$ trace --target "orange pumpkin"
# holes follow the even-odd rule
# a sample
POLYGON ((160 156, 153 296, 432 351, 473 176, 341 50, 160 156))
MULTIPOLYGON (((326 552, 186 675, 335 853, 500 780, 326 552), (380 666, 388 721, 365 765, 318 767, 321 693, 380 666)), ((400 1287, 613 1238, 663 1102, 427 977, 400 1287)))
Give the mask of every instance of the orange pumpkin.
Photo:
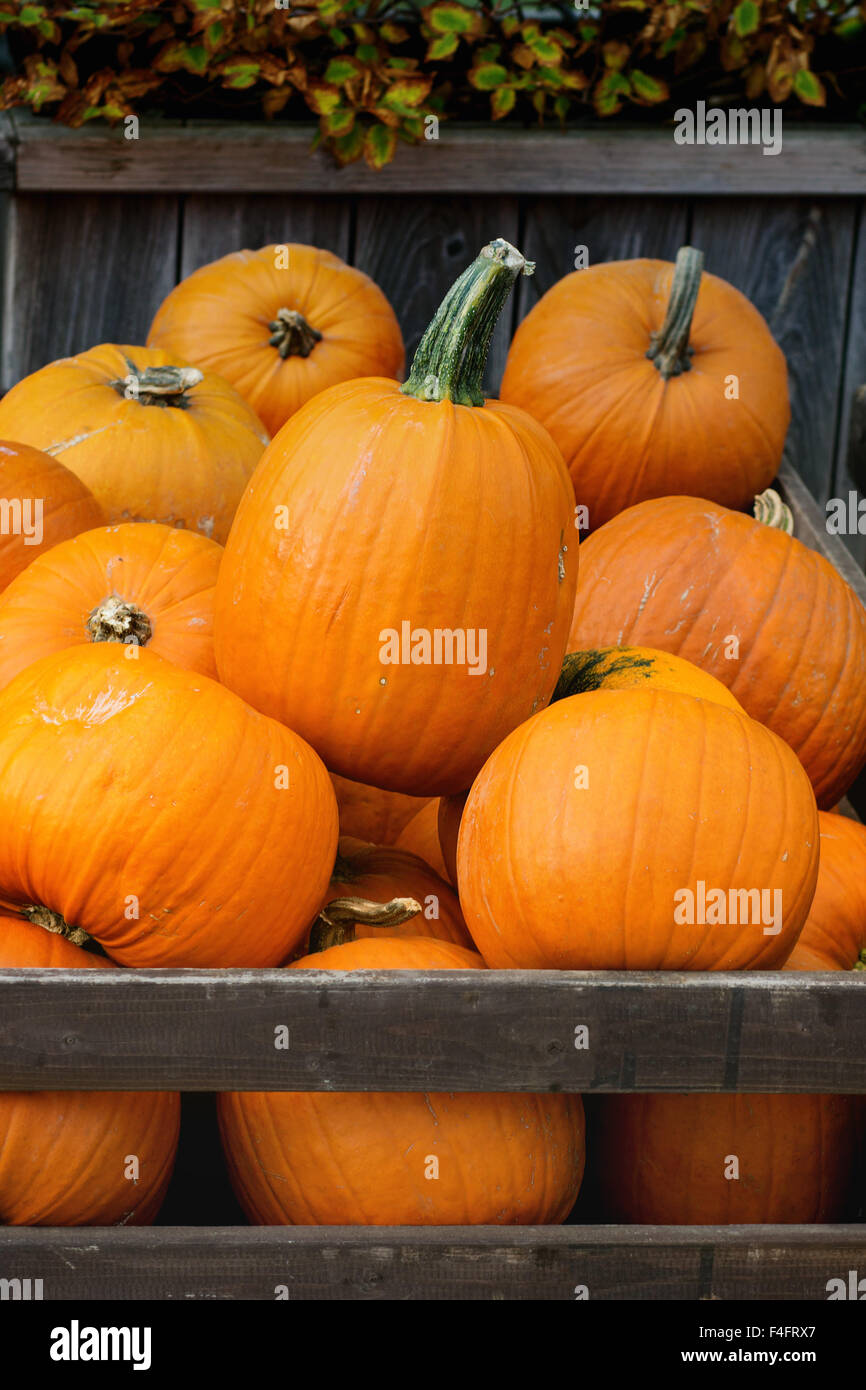
POLYGON ((848 789, 866 759, 866 608, 826 559, 781 529, 790 519, 773 493, 758 508, 765 522, 686 496, 644 502, 615 518, 582 545, 581 580, 574 612, 569 646, 586 648, 616 644, 653 646, 686 658, 721 680, 749 714, 781 736, 798 755, 810 777, 820 807, 830 807, 848 789))
POLYGON ((403 829, 429 799, 395 792, 386 791, 331 774, 339 808, 341 833, 366 842, 381 845, 393 845, 403 829))
POLYGON ((544 295, 519 326, 509 352, 501 390, 502 399, 530 411, 549 430, 569 465, 579 504, 587 508, 589 529, 594 530, 624 509, 648 498, 684 493, 740 508, 771 483, 780 462, 790 415, 785 359, 759 311, 730 283, 702 271, 702 253, 686 246, 679 251, 676 264, 647 258, 601 264, 569 274, 544 295))
POLYGON ((460 903, 472 938, 488 965, 497 968, 692 970, 774 968, 787 957, 806 918, 818 872, 818 827, 814 797, 804 770, 783 742, 755 721, 718 703, 660 689, 596 690, 556 702, 514 731, 493 754, 471 788, 460 826, 458 860, 460 903))
POLYGON ((148 336, 148 344, 223 376, 256 412, 272 435, 312 396, 331 385, 363 376, 400 376, 404 366, 404 350, 399 325, 387 299, 369 277, 328 251, 298 243, 234 252, 193 272, 171 291, 158 310, 148 336))
POLYGON ((468 796, 468 792, 462 794, 439 798, 437 825, 440 848, 449 881, 454 885, 458 885, 457 868, 457 851, 459 831, 463 812, 468 796))
POLYGON ((434 869, 440 877, 449 878, 439 839, 439 798, 434 798, 426 803, 413 817, 401 832, 397 840, 397 846, 418 856, 434 869))
POLYGON ((102 344, 74 357, 58 360, 18 382, 0 401, 0 432, 23 439, 57 458, 89 487, 109 521, 155 521, 192 530, 224 543, 241 495, 269 438, 252 410, 225 380, 211 372, 204 373, 160 349, 102 344))
MULTIPOLYGON (((242 1093, 219 1096, 220 1128, 234 1190, 250 1220, 257 1224, 388 1225, 550 1224, 564 1221, 577 1197, 584 1163, 583 1109, 578 1096, 456 1093, 242 1093), (436 1179, 430 1177, 433 1158, 438 1162, 436 1179)), ((414 938, 354 941, 305 958, 291 968, 348 971, 360 969, 483 969, 479 956, 451 943, 414 938)))
POLYGON ((604 1095, 594 1112, 591 1149, 605 1220, 638 1224, 705 1225, 832 1222, 842 1219, 854 1175, 857 1143, 856 1108, 850 1095, 748 1094, 635 1094, 604 1095))
POLYGON ((255 706, 299 731, 337 774, 392 790, 424 796, 464 790, 488 755, 511 729, 549 699, 559 672, 577 569, 572 487, 559 452, 543 429, 525 413, 481 397, 481 372, 494 320, 525 260, 513 246, 493 241, 452 288, 420 345, 406 385, 374 377, 330 387, 297 412, 269 447, 242 502, 221 567, 215 610, 215 647, 220 679, 255 706))
POLYGON ((0 591, 4 590, 15 577, 45 551, 63 541, 101 523, 104 518, 100 507, 80 479, 48 454, 24 444, 3 440, 0 444, 0 591))
POLYGON ((0 688, 37 659, 73 646, 96 642, 132 643, 145 647, 178 664, 216 678, 212 636, 213 594, 223 549, 203 536, 157 524, 129 523, 85 532, 35 559, 0 597, 0 688))
POLYGON ((710 700, 743 713, 742 706, 721 682, 691 662, 662 651, 646 647, 608 647, 592 650, 569 651, 564 660, 562 670, 552 701, 598 689, 615 690, 654 687, 710 700))
POLYGON ((119 963, 143 966, 277 966, 302 940, 327 888, 337 843, 337 807, 326 770, 311 749, 286 728, 256 713, 214 681, 169 663, 146 649, 103 643, 75 647, 36 662, 0 692, 0 902, 46 908, 58 929, 83 929, 119 963))
POLYGON ((355 918, 354 936, 359 939, 383 935, 405 937, 430 937, 453 942, 471 949, 473 944, 465 925, 457 897, 450 885, 419 856, 397 847, 375 846, 343 836, 339 843, 337 860, 324 901, 325 906, 334 900, 349 897, 385 904, 400 898, 414 899, 423 910, 400 924, 385 928, 367 925, 355 918))
POLYGON ((842 815, 819 812, 820 862, 816 889, 807 920, 791 955, 785 963, 785 970, 866 970, 866 826, 842 815))
MULTIPOLYGON (((179 1134, 181 1098, 174 1092, 33 1091, 0 1093, 0 1222, 5 1225, 150 1225, 159 1210, 172 1173, 179 1134), (131 1155, 138 1160, 137 1174, 133 1176, 131 1155)), ((0 968, 105 969, 112 962, 80 949, 69 941, 9 913, 0 913, 0 968)))

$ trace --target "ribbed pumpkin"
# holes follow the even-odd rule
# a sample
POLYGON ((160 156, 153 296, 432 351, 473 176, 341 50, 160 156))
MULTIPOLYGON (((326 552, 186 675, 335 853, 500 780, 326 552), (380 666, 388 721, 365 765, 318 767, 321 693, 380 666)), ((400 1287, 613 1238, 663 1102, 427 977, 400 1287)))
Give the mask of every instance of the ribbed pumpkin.
POLYGON ((393 792, 386 791, 331 774, 339 808, 341 833, 377 845, 393 845, 404 828, 429 799, 393 792))
POLYGON ((461 908, 476 946, 491 968, 691 970, 773 968, 787 957, 808 913, 818 871, 818 826, 814 797, 804 770, 783 742, 752 719, 714 702, 663 689, 596 690, 556 702, 514 731, 490 758, 470 791, 461 822, 457 858, 461 908), (773 919, 780 900, 781 925, 773 919))
POLYGON ((327 772, 313 751, 288 729, 259 714, 208 677, 179 668, 145 649, 105 643, 76 647, 36 662, 0 692, 0 903, 49 910, 59 927, 84 930, 121 964, 144 966, 264 966, 280 964, 303 938, 322 901, 334 861, 337 839, 337 807, 327 772))
POLYGON ((597 1173, 604 1220, 639 1224, 704 1225, 832 1222, 843 1218, 853 1177, 857 1142, 855 1102, 849 1095, 749 1094, 636 1094, 615 1094, 600 1098, 592 1114, 591 1148, 593 1172, 597 1173))
POLYGON ((75 646, 96 642, 133 643, 148 648, 174 663, 216 678, 212 636, 214 591, 222 552, 221 546, 203 536, 157 524, 129 523, 88 531, 36 558, 0 596, 0 688, 39 658, 75 646))
POLYGON ((708 699, 743 713, 742 707, 724 685, 692 662, 649 647, 608 647, 599 649, 568 652, 564 660, 562 671, 551 702, 596 689, 615 690, 657 688, 708 699))
POLYGON ((587 508, 589 529, 593 531, 625 508, 648 498, 680 493, 709 498, 730 507, 743 507, 772 481, 780 462, 790 415, 785 359, 758 310, 727 281, 702 272, 703 256, 687 246, 679 251, 675 266, 662 260, 641 259, 600 264, 568 274, 544 295, 519 326, 509 352, 501 390, 502 399, 530 411, 549 430, 569 464, 579 504, 587 508))
POLYGON ((204 373, 158 348, 102 344, 74 357, 57 360, 22 380, 0 400, 0 433, 23 439, 59 459, 88 486, 110 522, 155 521, 192 530, 224 543, 242 493, 269 439, 255 413, 224 379, 211 372, 204 373))
MULTIPOLYGON (((578 1194, 584 1163, 583 1111, 580 1097, 566 1095, 288 1092, 274 1093, 227 1093, 219 1098, 220 1127, 234 1189, 251 1222, 262 1224, 357 1225, 548 1224, 564 1221, 578 1194)), ((355 941, 305 958, 291 968, 348 971, 360 969, 436 970, 484 968, 479 956, 458 946, 427 939, 386 939, 355 941)))
POLYGON ((779 527, 791 522, 773 493, 757 509, 766 522, 689 497, 673 497, 644 502, 611 521, 582 545, 581 575, 569 646, 585 648, 615 644, 652 646, 685 657, 722 681, 752 717, 767 725, 794 749, 808 772, 820 807, 831 807, 849 787, 866 759, 866 608, 829 562, 779 527))
MULTIPOLYGON (((866 826, 847 817, 826 812, 819 812, 820 860, 816 890, 806 923, 791 955, 785 963, 785 970, 866 970, 866 826)), ((862 982, 866 990, 866 974, 862 982)))
POLYGON ((148 336, 148 345, 222 375, 244 397, 273 435, 312 395, 334 384, 364 376, 400 376, 405 361, 400 327, 386 298, 369 277, 328 251, 292 243, 234 252, 193 272, 171 291, 158 310, 148 336))
MULTIPOLYGON (((160 1208, 173 1168, 180 1127, 180 1097, 174 1092, 33 1091, 0 1093, 0 1223, 7 1225, 150 1225, 160 1208), (138 1179, 125 1176, 132 1172, 131 1155, 138 1160, 138 1179)), ((0 912, 0 968, 104 969, 112 963, 16 916, 0 912)))
POLYGON ((425 804, 405 826, 397 840, 397 846, 418 856, 433 868, 437 874, 447 879, 448 874, 439 839, 439 798, 434 798, 425 804))
POLYGON ((221 679, 251 703, 299 731, 338 775, 417 796, 464 790, 491 751, 511 729, 548 700, 559 673, 577 571, 577 536, 573 524, 573 490, 560 454, 544 430, 524 412, 483 399, 479 383, 495 318, 525 261, 511 245, 491 242, 452 288, 420 344, 407 385, 375 377, 331 387, 299 410, 269 447, 241 504, 220 571, 215 612, 215 651, 221 679))
POLYGON ((48 454, 24 444, 1 440, 0 446, 0 592, 24 569, 49 548, 102 522, 104 518, 101 509, 89 491, 77 476, 48 454))
POLYGON ((422 910, 404 923, 384 928, 366 925, 359 919, 355 919, 355 937, 359 939, 383 935, 403 937, 432 937, 474 949, 462 915, 457 897, 451 886, 420 857, 408 851, 395 847, 371 845, 343 836, 339 843, 337 860, 325 898, 325 905, 337 898, 353 897, 382 904, 401 898, 415 899, 422 910))

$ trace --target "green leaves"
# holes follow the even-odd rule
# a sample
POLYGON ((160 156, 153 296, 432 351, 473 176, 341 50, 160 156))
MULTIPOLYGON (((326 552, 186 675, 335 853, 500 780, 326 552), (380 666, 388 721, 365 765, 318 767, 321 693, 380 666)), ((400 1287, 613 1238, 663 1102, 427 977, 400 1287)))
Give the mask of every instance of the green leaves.
POLYGON ((760 26, 761 18, 761 7, 753 0, 742 0, 734 9, 731 20, 734 31, 738 37, 744 38, 756 32, 760 26))
POLYGON ((812 72, 804 67, 796 72, 793 82, 793 90, 802 102, 809 105, 822 107, 826 105, 826 91, 819 78, 812 72))
POLYGON ((482 91, 490 91, 506 82, 508 78, 508 70, 500 64, 489 62, 482 62, 474 67, 469 74, 469 79, 473 86, 482 91))

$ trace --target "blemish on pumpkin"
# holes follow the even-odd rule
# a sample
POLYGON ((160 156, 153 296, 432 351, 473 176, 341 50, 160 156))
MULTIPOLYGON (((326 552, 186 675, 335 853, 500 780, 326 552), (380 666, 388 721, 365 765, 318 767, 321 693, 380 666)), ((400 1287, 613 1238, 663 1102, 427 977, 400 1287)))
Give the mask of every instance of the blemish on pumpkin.
POLYGON ((198 518, 197 529, 208 538, 212 538, 215 524, 215 517, 211 515, 198 518))

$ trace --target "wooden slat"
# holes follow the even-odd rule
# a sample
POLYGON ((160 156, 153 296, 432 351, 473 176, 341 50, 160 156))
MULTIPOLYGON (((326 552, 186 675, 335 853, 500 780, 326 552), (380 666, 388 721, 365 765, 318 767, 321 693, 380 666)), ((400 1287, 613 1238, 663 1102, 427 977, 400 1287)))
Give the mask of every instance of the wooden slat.
POLYGON ((223 194, 193 194, 184 199, 180 275, 185 276, 201 266, 230 252, 242 249, 255 249, 268 244, 294 242, 310 244, 332 251, 345 260, 349 257, 352 213, 351 203, 339 198, 316 198, 285 195, 251 195, 241 199, 223 194))
MULTIPOLYGON (((423 332, 448 288, 487 242, 500 235, 513 243, 518 239, 518 200, 510 198, 463 199, 457 206, 453 201, 427 195, 399 199, 365 197, 359 202, 354 262, 377 282, 394 307, 401 324, 409 364, 423 332)), ((497 391, 510 339, 511 313, 508 305, 494 331, 484 384, 491 394, 497 391)))
POLYGON ((795 1091, 866 1093, 866 978, 856 972, 801 975, 793 972, 682 973, 517 971, 474 972, 162 971, 75 972, 0 970, 0 1090, 55 1089, 546 1091, 795 1091), (277 1051, 274 1040, 280 1027, 289 1027, 290 1048, 277 1051), (589 1048, 574 1045, 578 1026, 588 1027, 589 1048))
POLYGON ((0 115, 0 190, 12 189, 15 185, 16 161, 16 149, 14 123, 10 113, 3 111, 0 115))
POLYGON ((866 606, 866 576, 849 553, 841 538, 826 531, 826 512, 816 504, 808 489, 793 467, 785 462, 781 467, 774 485, 792 510, 794 518, 794 534, 806 545, 822 554, 838 571, 855 592, 866 606))
POLYGON ((2 389, 49 362, 107 341, 134 345, 143 343, 156 308, 174 284, 177 242, 177 200, 174 196, 39 195, 16 195, 12 200, 6 249, 2 358, 2 389))
MULTIPOLYGON (((860 202, 855 252, 853 258, 844 373, 840 405, 841 413, 838 447, 832 494, 847 500, 850 490, 856 490, 859 500, 866 499, 866 199, 860 202)), ((844 543, 861 567, 866 566, 866 521, 864 531, 844 537, 844 543)))
POLYGON ((842 355, 857 205, 852 201, 814 202, 802 198, 769 205, 762 199, 696 201, 693 215, 692 244, 704 251, 706 269, 727 279, 748 296, 766 318, 787 359, 792 416, 784 453, 823 507, 829 493, 843 366, 842 355))
POLYGON ((673 127, 632 129, 618 125, 583 126, 566 130, 501 128, 442 122, 439 138, 414 147, 399 145, 394 161, 378 172, 359 162, 339 170, 325 153, 309 151, 314 128, 286 123, 142 122, 139 140, 126 140, 120 128, 113 131, 90 126, 74 131, 16 110, 17 185, 21 190, 142 191, 261 192, 417 193, 428 188, 441 193, 496 194, 515 193, 750 194, 861 194, 866 182, 866 131, 858 127, 786 128, 782 154, 768 158, 758 146, 684 146, 673 143, 673 127))
POLYGON ((0 1239, 3 1278, 42 1279, 44 1301, 137 1300, 274 1300, 284 1287, 290 1300, 519 1300, 574 1301, 582 1285, 591 1300, 826 1300, 828 1279, 843 1277, 866 1261, 866 1232, 859 1226, 641 1227, 620 1226, 368 1228, 348 1227, 240 1228, 2 1228, 0 1239))

